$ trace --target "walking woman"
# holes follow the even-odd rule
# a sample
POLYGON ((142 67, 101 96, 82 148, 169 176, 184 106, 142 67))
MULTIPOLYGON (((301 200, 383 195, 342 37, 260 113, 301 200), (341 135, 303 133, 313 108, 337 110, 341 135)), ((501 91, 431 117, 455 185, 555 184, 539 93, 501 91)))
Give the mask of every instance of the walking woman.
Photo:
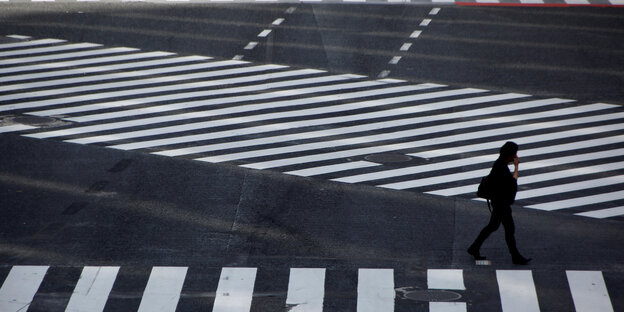
POLYGON ((505 233, 505 239, 514 264, 524 265, 528 264, 531 259, 524 258, 517 249, 514 235, 515 227, 512 215, 511 205, 514 203, 517 190, 517 183, 520 161, 517 155, 518 145, 513 142, 507 142, 501 147, 499 157, 494 163, 490 173, 491 184, 497 186, 491 199, 492 211, 490 221, 482 230, 474 242, 467 251, 471 255, 477 260, 483 260, 486 258, 480 255, 480 249, 483 243, 491 234, 497 230, 502 222, 505 233), (513 162, 514 166, 514 171, 512 175, 507 165, 513 162))

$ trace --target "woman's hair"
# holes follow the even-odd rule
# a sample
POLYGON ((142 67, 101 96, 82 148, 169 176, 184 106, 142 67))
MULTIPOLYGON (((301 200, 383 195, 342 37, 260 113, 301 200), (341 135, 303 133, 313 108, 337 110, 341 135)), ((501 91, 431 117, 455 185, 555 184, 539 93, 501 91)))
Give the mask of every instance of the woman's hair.
POLYGON ((500 154, 499 158, 503 159, 507 159, 516 155, 518 150, 518 146, 515 142, 508 141, 502 146, 500 150, 500 154))

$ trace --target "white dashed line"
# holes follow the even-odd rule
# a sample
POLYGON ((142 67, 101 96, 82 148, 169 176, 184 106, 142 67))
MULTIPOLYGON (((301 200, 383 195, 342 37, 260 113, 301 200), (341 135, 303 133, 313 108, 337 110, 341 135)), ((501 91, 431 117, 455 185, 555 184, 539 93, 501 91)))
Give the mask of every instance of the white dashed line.
POLYGON ((247 50, 251 50, 255 48, 258 44, 258 42, 256 42, 252 41, 247 44, 244 49, 247 50))

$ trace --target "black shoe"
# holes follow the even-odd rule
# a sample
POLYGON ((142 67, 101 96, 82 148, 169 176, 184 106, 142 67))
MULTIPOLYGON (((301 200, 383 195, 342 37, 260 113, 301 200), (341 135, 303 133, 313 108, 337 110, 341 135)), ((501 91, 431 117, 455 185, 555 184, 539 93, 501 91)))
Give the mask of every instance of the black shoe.
POLYGON ((513 257, 512 260, 513 264, 518 265, 526 265, 533 259, 529 258, 525 258, 521 256, 516 256, 518 257, 513 257))
POLYGON ((469 254, 473 256, 475 260, 486 260, 486 258, 485 256, 481 256, 479 251, 477 249, 476 251, 472 249, 469 248, 467 251, 469 254))

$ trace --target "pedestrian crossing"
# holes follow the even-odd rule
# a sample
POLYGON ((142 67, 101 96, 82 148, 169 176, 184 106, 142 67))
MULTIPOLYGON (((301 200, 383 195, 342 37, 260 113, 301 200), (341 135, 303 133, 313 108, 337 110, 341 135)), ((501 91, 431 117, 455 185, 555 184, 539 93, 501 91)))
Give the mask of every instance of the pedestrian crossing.
POLYGON ((624 0, 0 0, 0 2, 15 2, 20 3, 43 2, 59 2, 63 3, 70 2, 89 2, 120 3, 129 2, 182 3, 282 3, 322 3, 329 4, 334 3, 338 4, 342 3, 393 4, 424 4, 447 5, 498 5, 521 6, 549 6, 553 7, 574 6, 620 6, 624 5, 624 0))
POLYGON ((413 83, 396 79, 376 79, 354 74, 337 74, 318 69, 298 68, 276 64, 255 64, 247 61, 217 59, 207 56, 187 55, 122 47, 107 47, 92 43, 71 43, 58 39, 11 36, 8 42, 0 44, 0 132, 15 132, 26 137, 92 145, 169 157, 182 157, 210 163, 224 163, 253 169, 272 170, 292 175, 387 188, 474 199, 479 178, 487 174, 503 143, 511 139, 520 145, 520 177, 517 204, 534 209, 566 212, 588 217, 621 219, 624 214, 624 111, 620 105, 588 102, 427 83, 413 83), (19 116, 56 118, 64 123, 43 125, 12 122, 19 116), (400 156, 403 161, 383 161, 400 156))
POLYGON ((263 268, 249 267, 198 268, 179 266, 154 266, 150 271, 114 266, 56 267, 17 265, 0 269, 0 310, 6 312, 25 311, 32 306, 56 307, 57 311, 88 312, 108 311, 119 308, 125 311, 183 311, 194 298, 201 297, 201 309, 216 312, 247 312, 257 309, 264 296, 259 290, 268 288, 284 310, 316 312, 332 310, 331 302, 338 299, 349 302, 357 312, 378 312, 412 310, 420 305, 429 305, 429 311, 468 311, 467 301, 471 303, 470 310, 490 310, 534 312, 551 309, 561 311, 571 311, 568 307, 573 306, 577 312, 595 311, 608 312, 614 310, 605 274, 601 271, 568 270, 561 272, 523 270, 467 271, 460 269, 429 269, 407 278, 399 271, 392 268, 362 268, 346 269, 297 267, 271 270, 267 276, 263 268), (472 298, 488 288, 498 289, 499 306, 489 306, 472 298), (417 294, 440 291, 456 295, 450 299, 413 300, 417 294), (355 288, 340 294, 334 294, 334 284, 345 284, 355 288), (555 276, 562 285, 554 285, 550 282, 542 282, 544 276, 555 276), (552 296, 552 289, 561 289, 554 298, 539 296, 544 292, 552 296))

